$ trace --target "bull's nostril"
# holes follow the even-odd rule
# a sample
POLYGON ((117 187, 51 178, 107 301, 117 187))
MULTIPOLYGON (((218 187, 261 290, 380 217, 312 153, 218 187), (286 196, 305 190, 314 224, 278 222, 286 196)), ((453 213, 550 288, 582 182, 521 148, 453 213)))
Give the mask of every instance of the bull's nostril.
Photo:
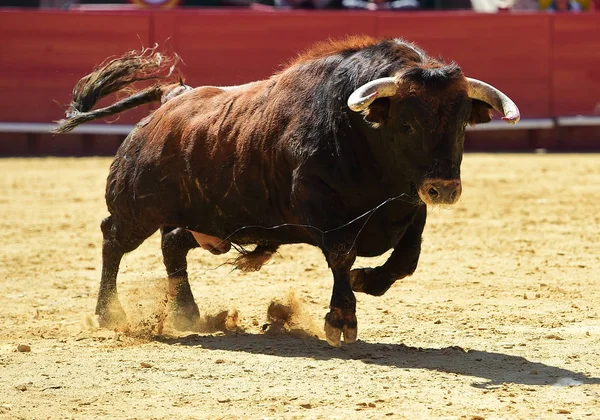
POLYGON ((430 187, 428 191, 428 195, 429 194, 431 198, 437 198, 439 196, 439 192, 433 187, 430 187))
POLYGON ((455 190, 451 193, 451 199, 454 200, 455 200, 458 194, 458 192, 459 191, 455 190))

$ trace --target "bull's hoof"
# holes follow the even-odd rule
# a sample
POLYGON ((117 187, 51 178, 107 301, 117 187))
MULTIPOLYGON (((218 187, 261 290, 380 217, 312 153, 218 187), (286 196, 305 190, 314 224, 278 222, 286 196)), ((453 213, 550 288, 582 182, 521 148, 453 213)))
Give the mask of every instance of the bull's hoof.
POLYGON ((108 308, 103 308, 95 312, 98 316, 98 321, 100 328, 107 329, 122 329, 126 328, 127 324, 127 320, 125 312, 118 301, 112 301, 108 308))
POLYGON ((326 337, 328 344, 334 347, 340 347, 342 334, 344 339, 344 344, 350 344, 356 342, 357 338, 357 322, 355 312, 347 309, 331 308, 331 311, 326 315, 324 328, 326 337))
POLYGON ((172 321, 173 327, 179 331, 195 331, 199 329, 200 321, 200 315, 198 307, 195 302, 194 302, 183 305, 174 303, 172 307, 172 321))

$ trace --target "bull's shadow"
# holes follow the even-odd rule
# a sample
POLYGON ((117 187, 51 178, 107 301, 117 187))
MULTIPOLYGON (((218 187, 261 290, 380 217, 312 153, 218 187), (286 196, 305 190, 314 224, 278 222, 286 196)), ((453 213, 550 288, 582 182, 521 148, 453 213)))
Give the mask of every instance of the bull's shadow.
POLYGON ((160 341, 169 344, 177 344, 189 346, 200 346, 205 349, 273 355, 281 357, 304 357, 319 360, 339 359, 344 360, 361 360, 365 363, 409 369, 427 369, 457 374, 482 379, 473 382, 472 386, 480 388, 490 388, 506 383, 533 385, 573 384, 577 382, 584 384, 600 384, 600 378, 592 377, 565 369, 527 360, 523 357, 500 353, 475 350, 465 351, 459 347, 435 348, 420 348, 407 346, 403 344, 388 344, 359 341, 353 345, 340 348, 330 348, 326 342, 311 338, 300 338, 280 335, 274 336, 263 334, 232 334, 221 336, 205 336, 193 334, 185 337, 177 338, 155 338, 160 341))

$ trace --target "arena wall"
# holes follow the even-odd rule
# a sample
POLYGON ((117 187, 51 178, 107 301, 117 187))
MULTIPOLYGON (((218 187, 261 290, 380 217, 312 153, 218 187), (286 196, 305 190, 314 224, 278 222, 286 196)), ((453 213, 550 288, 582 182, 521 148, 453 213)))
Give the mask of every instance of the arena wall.
POLYGON ((81 155, 114 153, 128 128, 150 110, 146 107, 129 113, 112 122, 117 129, 107 135, 93 131, 57 136, 47 134, 47 124, 62 117, 76 81, 109 56, 157 43, 166 50, 177 52, 185 62, 182 71, 190 85, 215 84, 231 85, 267 77, 299 52, 317 41, 355 34, 402 37, 418 44, 430 54, 456 61, 468 75, 490 82, 510 95, 520 107, 524 124, 508 130, 498 123, 467 134, 467 150, 530 150, 540 148, 555 150, 600 150, 600 17, 600 13, 580 14, 511 13, 483 14, 452 12, 399 13, 338 11, 277 11, 202 9, 182 9, 167 11, 58 11, 0 10, 0 101, 0 155, 81 155))

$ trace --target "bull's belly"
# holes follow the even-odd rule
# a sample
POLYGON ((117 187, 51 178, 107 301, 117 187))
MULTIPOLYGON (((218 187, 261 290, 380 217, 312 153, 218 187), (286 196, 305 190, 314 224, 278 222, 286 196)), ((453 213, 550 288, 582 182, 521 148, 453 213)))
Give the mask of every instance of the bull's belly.
POLYGON ((341 237, 348 241, 349 246, 355 245, 359 256, 370 257, 379 256, 395 246, 402 237, 409 223, 405 221, 394 223, 384 218, 373 217, 366 225, 360 227, 359 231, 348 230, 346 234, 335 229, 335 236, 322 235, 315 235, 313 230, 304 223, 293 223, 283 215, 271 209, 264 208, 253 212, 245 212, 222 208, 216 209, 207 206, 202 210, 184 214, 182 219, 177 221, 177 225, 196 233, 196 239, 203 248, 211 250, 228 247, 227 244, 234 243, 241 245, 281 245, 302 243, 321 247, 320 241, 324 241, 324 248, 341 245, 329 242, 341 237))
MULTIPOLYGON (((216 255, 227 253, 231 248, 231 241, 199 232, 190 230, 195 239, 200 247, 216 255)), ((386 242, 389 243, 388 241, 378 241, 368 245, 362 244, 357 247, 357 255, 363 257, 375 257, 383 254, 394 246, 386 246, 386 242)), ((259 238, 253 239, 249 238, 244 241, 235 241, 241 245, 260 244, 278 245, 304 242, 302 241, 295 241, 275 239, 259 238)))
MULTIPOLYGON (((325 248, 338 244, 327 243, 335 237, 315 235, 313 231, 304 224, 290 222, 285 216, 271 208, 256 209, 252 212, 221 208, 215 209, 209 205, 200 211, 193 211, 175 223, 179 226, 184 227, 192 232, 196 232, 195 236, 200 246, 208 250, 226 252, 232 242, 241 245, 281 245, 302 243, 317 246, 322 246, 320 242, 324 239, 325 248)), ((342 233, 339 237, 344 237, 349 246, 355 245, 358 257, 373 257, 381 255, 396 246, 403 236, 405 231, 412 221, 412 215, 405 216, 399 220, 393 221, 383 215, 374 217, 356 232, 349 231, 345 234, 335 229, 336 233, 342 233)))
MULTIPOLYGON (((237 230, 234 234, 213 236, 190 229, 200 246, 216 254, 227 252, 233 242, 241 245, 281 245, 302 243, 317 246, 321 245, 312 238, 300 232, 287 228, 283 230, 257 228, 253 225, 248 225, 246 229, 237 230)), ((355 244, 358 257, 376 257, 394 248, 402 238, 406 227, 389 226, 383 229, 364 229, 347 245, 355 244)), ((324 249, 328 247, 326 236, 324 249)), ((203 230, 197 226, 196 230, 203 230)))
POLYGON ((277 246, 287 244, 304 243, 317 245, 305 230, 297 225, 288 223, 279 215, 265 209, 257 213, 263 217, 254 217, 250 214, 233 212, 215 211, 211 209, 206 209, 189 215, 183 215, 167 224, 183 227, 193 233, 199 245, 206 249, 212 250, 228 247, 223 244, 256 245, 270 245, 277 246))
MULTIPOLYGON (((190 230, 195 239, 200 247, 216 255, 226 253, 231 249, 231 238, 227 239, 209 235, 196 231, 190 230)), ((377 237, 372 240, 367 242, 363 241, 357 246, 357 255, 363 257, 375 257, 381 255, 389 250, 393 248, 393 243, 397 243, 398 239, 377 240, 377 237)), ((298 243, 306 243, 316 245, 311 241, 299 240, 294 240, 290 237, 285 239, 279 238, 259 236, 250 236, 246 238, 238 238, 233 242, 243 245, 257 244, 268 245, 278 245, 298 243)))

